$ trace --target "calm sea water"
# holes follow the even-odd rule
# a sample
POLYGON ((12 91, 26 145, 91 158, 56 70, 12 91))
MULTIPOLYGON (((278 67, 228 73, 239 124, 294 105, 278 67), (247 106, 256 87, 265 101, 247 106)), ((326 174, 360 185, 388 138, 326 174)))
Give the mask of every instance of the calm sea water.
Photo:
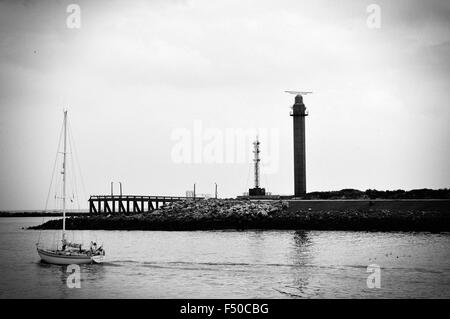
MULTIPOLYGON (((68 288, 66 267, 41 263, 35 249, 39 231, 25 230, 21 228, 41 223, 43 218, 0 218, 0 298, 373 298, 450 298, 450 234, 323 231, 202 231, 180 232, 146 231, 76 231, 76 240, 104 242, 108 261, 102 265, 81 265, 81 288, 68 288), (381 267, 381 287, 372 289, 367 288, 367 267, 372 263, 381 267)), ((41 231, 41 239, 50 240, 58 235, 54 231, 41 231)))

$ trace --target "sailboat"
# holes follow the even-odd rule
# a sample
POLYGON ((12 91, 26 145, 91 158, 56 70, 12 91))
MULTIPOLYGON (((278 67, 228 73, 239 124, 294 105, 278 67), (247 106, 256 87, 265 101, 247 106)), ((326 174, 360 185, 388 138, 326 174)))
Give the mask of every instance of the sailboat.
POLYGON ((63 181, 62 200, 62 229, 61 248, 58 244, 56 249, 45 248, 40 246, 40 242, 36 243, 37 252, 42 260, 47 263, 60 265, 79 264, 99 263, 103 262, 105 255, 105 251, 102 246, 97 246, 97 243, 91 241, 89 249, 83 249, 83 244, 69 242, 66 237, 66 202, 67 196, 66 196, 67 162, 66 164, 67 156, 67 110, 64 110, 64 117, 63 128, 64 132, 63 157, 63 163, 61 172, 63 181))

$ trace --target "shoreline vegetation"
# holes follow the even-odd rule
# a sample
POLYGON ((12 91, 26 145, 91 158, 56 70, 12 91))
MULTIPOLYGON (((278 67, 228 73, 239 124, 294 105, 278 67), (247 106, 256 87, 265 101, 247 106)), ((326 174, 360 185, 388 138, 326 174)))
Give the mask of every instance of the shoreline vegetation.
MULTIPOLYGON (((167 231, 244 229, 325 230, 401 231, 420 231, 443 232, 450 231, 450 199, 395 199, 381 200, 359 199, 321 200, 287 200, 253 201, 242 199, 206 199, 196 200, 190 199, 167 204, 154 211, 135 214, 88 214, 69 217, 66 221, 66 228, 70 230, 169 230, 167 231)), ((48 221, 41 225, 30 227, 28 229, 60 229, 63 222, 59 219, 48 221)))
POLYGON ((362 191, 355 189, 344 189, 337 191, 329 191, 313 192, 307 193, 304 198, 305 200, 318 199, 383 199, 385 200, 390 199, 394 200, 395 199, 450 199, 450 189, 429 189, 425 188, 423 189, 415 189, 406 191, 401 189, 397 190, 381 190, 369 189, 362 191))

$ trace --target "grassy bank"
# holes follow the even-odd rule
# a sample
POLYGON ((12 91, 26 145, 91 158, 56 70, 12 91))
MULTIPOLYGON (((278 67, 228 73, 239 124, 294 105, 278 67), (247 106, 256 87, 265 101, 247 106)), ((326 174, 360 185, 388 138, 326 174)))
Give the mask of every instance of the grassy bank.
MULTIPOLYGON (((380 202, 362 201, 299 201, 264 201, 257 202, 242 200, 210 200, 175 202, 152 212, 130 215, 99 215, 71 217, 67 219, 66 224, 67 229, 114 230, 202 230, 225 229, 298 229, 321 230, 357 230, 392 231, 450 231, 450 220, 449 201, 443 201, 425 202, 421 201, 413 202, 384 201, 380 202)), ((62 220, 52 220, 31 229, 60 229, 62 225, 62 220)))

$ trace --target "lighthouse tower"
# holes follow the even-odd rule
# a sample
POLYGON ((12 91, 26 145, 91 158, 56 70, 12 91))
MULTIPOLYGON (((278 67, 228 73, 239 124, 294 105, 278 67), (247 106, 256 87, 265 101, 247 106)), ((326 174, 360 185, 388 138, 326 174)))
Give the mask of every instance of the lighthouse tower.
POLYGON ((305 126, 305 117, 309 115, 303 101, 303 95, 311 92, 294 92, 290 91, 287 93, 296 93, 295 102, 292 107, 292 111, 290 114, 293 118, 294 163, 294 197, 303 197, 306 193, 306 171, 305 126))

